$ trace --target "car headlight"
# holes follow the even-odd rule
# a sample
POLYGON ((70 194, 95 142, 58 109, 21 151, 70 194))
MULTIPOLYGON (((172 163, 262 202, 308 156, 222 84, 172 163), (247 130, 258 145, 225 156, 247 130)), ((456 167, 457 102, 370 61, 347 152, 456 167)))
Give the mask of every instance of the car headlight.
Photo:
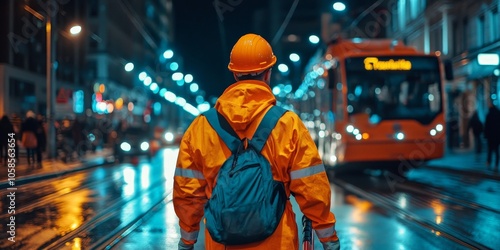
POLYGON ((122 150, 127 152, 131 150, 131 145, 127 142, 122 142, 120 146, 120 147, 122 150))
POLYGON ((174 140, 174 136, 173 133, 169 132, 168 132, 164 134, 164 137, 167 142, 172 142, 174 140))
POLYGON ((142 142, 140 146, 141 150, 145 151, 149 149, 149 143, 147 142, 142 142))

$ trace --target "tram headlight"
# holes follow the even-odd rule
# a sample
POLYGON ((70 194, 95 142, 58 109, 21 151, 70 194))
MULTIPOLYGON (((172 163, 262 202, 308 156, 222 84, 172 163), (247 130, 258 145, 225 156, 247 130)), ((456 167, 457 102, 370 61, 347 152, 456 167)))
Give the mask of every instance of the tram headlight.
POLYGON ((396 139, 399 140, 403 140, 405 138, 405 134, 401 132, 398 132, 396 135, 396 139))
POLYGON ((355 129, 354 126, 350 125, 349 124, 346 128, 346 130, 348 133, 352 133, 355 129))
POLYGON ((358 140, 367 139, 369 138, 369 135, 367 133, 363 133, 357 128, 352 125, 348 125, 345 130, 355 138, 358 140))
POLYGON ((429 132, 431 136, 435 136, 439 133, 443 131, 444 128, 442 124, 438 124, 434 127, 436 128, 431 129, 429 132))
POLYGON ((436 130, 437 132, 441 132, 443 129, 443 125, 441 124, 437 124, 436 126, 436 130))

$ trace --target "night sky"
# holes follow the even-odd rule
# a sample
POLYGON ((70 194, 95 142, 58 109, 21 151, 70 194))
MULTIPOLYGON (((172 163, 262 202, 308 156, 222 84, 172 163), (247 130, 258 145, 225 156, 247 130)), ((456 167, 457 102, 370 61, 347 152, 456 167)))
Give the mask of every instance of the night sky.
POLYGON ((229 61, 229 54, 233 45, 242 34, 256 31, 252 30, 251 12, 263 5, 266 1, 243 1, 231 11, 227 11, 223 13, 221 22, 212 1, 178 0, 174 0, 175 26, 175 45, 176 49, 183 56, 183 69, 188 73, 193 74, 195 80, 207 94, 207 96, 219 96, 225 88, 234 82, 231 74, 227 69, 227 65, 229 61))
MULTIPOLYGON (((213 96, 218 97, 226 87, 235 82, 227 67, 230 52, 232 47, 239 37, 247 33, 260 33, 270 44, 277 31, 269 29, 261 32, 254 27, 253 21, 253 15, 260 10, 265 9, 269 4, 269 0, 219 0, 220 3, 229 6, 229 10, 224 11, 221 17, 217 12, 213 1, 185 0, 173 0, 174 14, 174 49, 183 56, 182 72, 193 74, 195 80, 206 93, 206 97, 213 96), (238 3, 234 7, 226 4, 238 3)), ((308 8, 330 11, 333 0, 301 0, 292 18, 300 18, 300 12, 308 8)), ((361 10, 362 6, 373 2, 366 0, 352 0, 346 4, 352 10, 361 10)), ((283 10, 286 14, 294 1, 282 1, 283 10)), ((318 26, 315 32, 319 35, 319 22, 320 10, 317 14, 318 26)), ((282 36, 290 34, 285 31, 282 36)), ((287 58, 278 58, 278 64, 280 60, 287 58)), ((269 26, 265 22, 263 26, 269 26)))

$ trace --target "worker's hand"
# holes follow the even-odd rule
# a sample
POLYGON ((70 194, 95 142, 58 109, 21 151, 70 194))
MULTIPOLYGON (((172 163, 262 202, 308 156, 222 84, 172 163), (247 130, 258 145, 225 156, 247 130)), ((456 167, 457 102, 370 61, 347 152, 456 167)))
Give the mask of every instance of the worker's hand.
POLYGON ((324 250, 339 250, 340 248, 340 241, 338 240, 336 241, 331 241, 322 243, 323 247, 324 250))
POLYGON ((187 244, 182 241, 182 239, 180 239, 178 245, 178 250, 193 250, 194 248, 194 244, 187 244))

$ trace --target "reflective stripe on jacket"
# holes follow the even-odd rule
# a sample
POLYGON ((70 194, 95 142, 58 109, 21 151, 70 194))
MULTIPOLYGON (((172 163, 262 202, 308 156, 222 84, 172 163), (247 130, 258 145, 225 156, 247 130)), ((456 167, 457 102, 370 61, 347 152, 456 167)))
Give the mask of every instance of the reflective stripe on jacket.
MULTIPOLYGON (((321 160, 313 140, 300 118, 294 112, 287 112, 277 123, 261 153, 270 161, 274 179, 284 183, 287 194, 293 194, 303 213, 313 222, 313 226, 321 242, 338 240, 335 229, 335 218, 330 209, 331 189, 321 160)), ((198 116, 192 123, 186 131, 181 142, 175 171, 173 200, 176 213, 179 218, 182 240, 191 245, 197 240, 199 233, 199 223, 203 216, 204 205, 211 196, 216 180, 217 173, 225 160, 230 156, 230 151, 212 128, 204 116, 198 116)), ((215 107, 230 123, 232 127, 241 138, 251 138, 266 111, 272 106, 276 104, 276 100, 269 86, 263 82, 251 80, 244 80, 236 83, 228 87, 218 100, 215 107)), ((298 230, 291 203, 288 202, 280 224, 272 236, 263 241, 243 246, 238 246, 233 249, 299 249, 298 230)), ((209 234, 205 229, 205 249, 232 249, 219 244, 211 239, 209 234)))

